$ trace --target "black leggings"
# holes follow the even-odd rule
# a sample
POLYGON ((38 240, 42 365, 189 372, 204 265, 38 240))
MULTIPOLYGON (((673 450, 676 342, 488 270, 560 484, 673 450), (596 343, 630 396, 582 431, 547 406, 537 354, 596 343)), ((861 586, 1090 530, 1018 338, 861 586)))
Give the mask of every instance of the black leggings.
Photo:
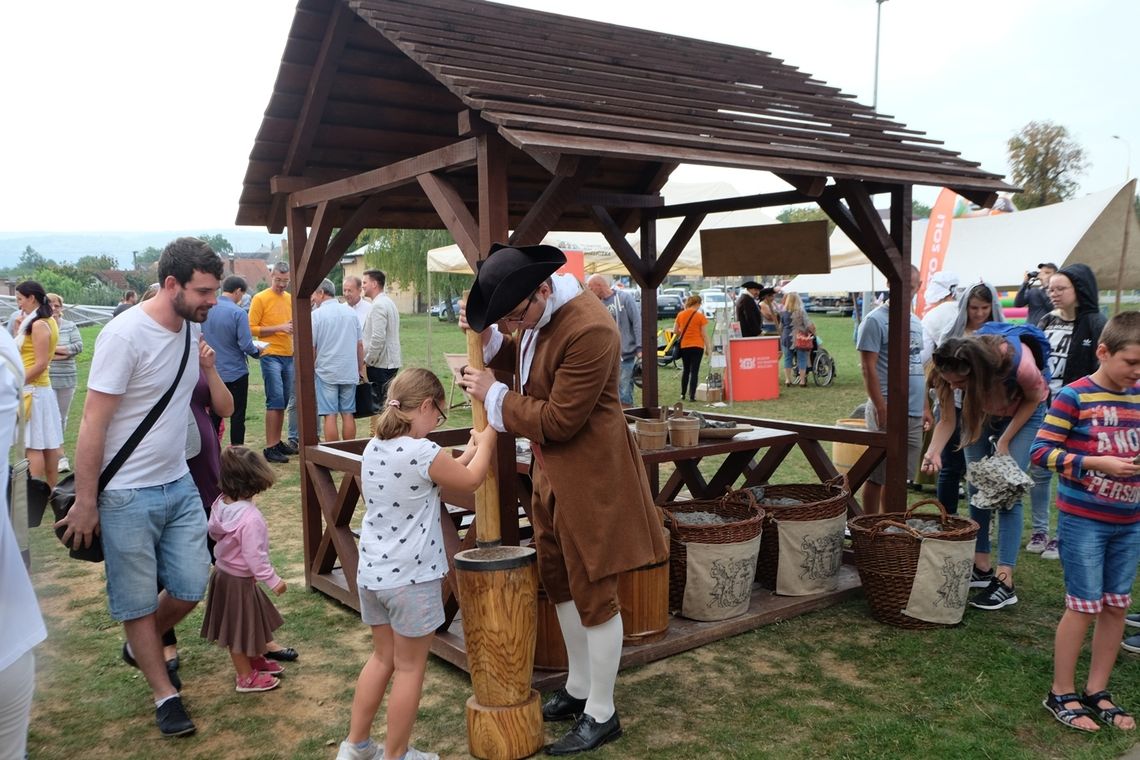
POLYGON ((681 392, 681 398, 695 399, 701 362, 704 355, 704 346, 681 348, 682 373, 681 392))

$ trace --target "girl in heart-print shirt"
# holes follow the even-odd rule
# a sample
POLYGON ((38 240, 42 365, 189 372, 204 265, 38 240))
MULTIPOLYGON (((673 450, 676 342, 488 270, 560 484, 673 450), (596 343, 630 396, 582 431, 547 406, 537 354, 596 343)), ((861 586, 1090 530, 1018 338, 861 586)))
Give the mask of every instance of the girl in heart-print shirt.
POLYGON ((362 620, 372 628, 374 648, 358 679, 348 735, 336 757, 341 760, 383 757, 437 758, 409 746, 433 633, 444 621, 441 582, 448 569, 441 529, 440 486, 473 492, 485 478, 494 449, 496 432, 490 426, 472 434, 471 444, 456 458, 425 437, 446 420, 444 387, 433 373, 423 368, 408 368, 397 375, 388 388, 388 398, 377 424, 376 437, 368 442, 362 456, 361 484, 366 511, 361 525, 357 581, 362 620), (383 753, 370 737, 370 728, 390 680, 394 680, 387 713, 387 731, 383 753))

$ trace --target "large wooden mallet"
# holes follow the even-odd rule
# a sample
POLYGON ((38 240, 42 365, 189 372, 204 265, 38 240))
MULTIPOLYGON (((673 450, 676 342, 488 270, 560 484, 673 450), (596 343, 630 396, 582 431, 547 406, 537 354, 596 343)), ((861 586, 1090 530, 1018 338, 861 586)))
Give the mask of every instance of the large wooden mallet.
MULTIPOLYGON (((487 760, 517 760, 535 754, 544 744, 540 696, 531 686, 537 631, 537 562, 534 548, 502 545, 497 481, 493 467, 476 493, 476 548, 455 554, 454 561, 468 666, 475 694, 465 702, 470 755, 487 760)), ((468 365, 484 370, 482 339, 478 332, 467 330, 468 365)), ((488 423, 484 404, 472 396, 473 429, 482 431, 488 423)))

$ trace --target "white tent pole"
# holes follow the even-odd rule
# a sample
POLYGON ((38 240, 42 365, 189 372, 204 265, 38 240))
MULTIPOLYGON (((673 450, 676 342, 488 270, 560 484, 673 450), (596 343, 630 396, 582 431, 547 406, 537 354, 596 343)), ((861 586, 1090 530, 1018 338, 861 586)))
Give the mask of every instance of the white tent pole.
POLYGON ((428 320, 426 342, 427 362, 427 366, 430 371, 434 372, 434 364, 431 345, 432 328, 431 309, 434 300, 432 282, 433 284, 432 272, 429 267, 427 272, 428 294, 428 300, 429 308, 426 315, 428 320))

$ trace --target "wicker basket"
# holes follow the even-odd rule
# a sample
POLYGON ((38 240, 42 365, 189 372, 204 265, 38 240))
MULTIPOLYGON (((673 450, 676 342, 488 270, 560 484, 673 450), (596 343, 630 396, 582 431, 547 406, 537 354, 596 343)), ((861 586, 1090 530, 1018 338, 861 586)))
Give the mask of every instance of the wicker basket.
POLYGON ((825 483, 807 484, 773 485, 764 487, 764 499, 775 498, 792 498, 800 500, 804 504, 793 506, 775 506, 761 502, 760 506, 765 513, 764 532, 759 552, 756 580, 767 589, 775 590, 779 560, 779 538, 777 521, 814 521, 845 515, 849 493, 845 478, 840 476, 825 483))
POLYGON ((667 503, 662 509, 670 538, 670 565, 669 604, 671 612, 680 610, 684 594, 687 575, 687 558, 686 543, 726 544, 747 542, 761 534, 765 512, 759 508, 752 493, 748 491, 735 491, 715 500, 692 500, 667 503), (735 522, 709 525, 684 525, 673 517, 679 513, 708 512, 724 517, 734 518, 735 522))
POLYGON ((925 500, 916 503, 903 513, 888 513, 857 516, 848 521, 854 548, 855 562, 872 616, 882 622, 908 629, 927 629, 949 626, 920 620, 901 613, 908 604, 916 572, 923 538, 935 538, 948 541, 970 541, 976 537, 980 526, 972 520, 948 514, 937 500, 925 500), (943 532, 924 534, 918 533, 906 525, 906 520, 914 516, 940 520, 943 532), (937 515, 914 515, 917 508, 932 504, 940 510, 937 515), (888 533, 883 530, 891 526, 902 528, 902 533, 888 533))

